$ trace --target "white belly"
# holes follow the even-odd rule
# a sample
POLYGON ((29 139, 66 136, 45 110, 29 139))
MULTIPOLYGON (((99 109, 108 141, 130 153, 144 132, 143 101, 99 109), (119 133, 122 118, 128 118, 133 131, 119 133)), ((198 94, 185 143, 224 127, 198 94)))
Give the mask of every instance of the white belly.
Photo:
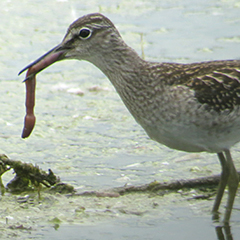
POLYGON ((151 139, 152 139, 171 148, 184 151, 191 152, 200 152, 204 151, 217 153, 222 151, 228 149, 235 144, 240 141, 240 117, 232 119, 230 115, 226 115, 229 121, 224 120, 224 116, 220 115, 218 120, 215 125, 214 116, 212 121, 205 122, 193 121, 184 121, 181 119, 177 119, 180 121, 166 122, 162 122, 157 125, 153 124, 146 126, 142 125, 145 130, 151 139))

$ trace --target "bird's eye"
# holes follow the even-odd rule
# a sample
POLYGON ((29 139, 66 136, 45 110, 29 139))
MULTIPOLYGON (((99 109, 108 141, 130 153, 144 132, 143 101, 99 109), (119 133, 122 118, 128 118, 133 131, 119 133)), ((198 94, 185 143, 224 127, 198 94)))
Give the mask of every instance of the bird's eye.
POLYGON ((79 37, 83 39, 87 39, 91 36, 91 32, 92 33, 90 29, 86 28, 82 28, 84 29, 81 29, 79 33, 79 37))

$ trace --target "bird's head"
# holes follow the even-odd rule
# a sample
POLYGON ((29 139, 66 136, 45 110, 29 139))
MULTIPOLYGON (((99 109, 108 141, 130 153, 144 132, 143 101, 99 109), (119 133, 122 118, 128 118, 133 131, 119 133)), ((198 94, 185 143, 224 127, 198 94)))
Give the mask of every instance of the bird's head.
POLYGON ((116 46, 123 44, 123 42, 119 33, 111 21, 103 15, 98 13, 86 15, 78 19, 70 25, 65 36, 60 44, 55 47, 20 71, 19 74, 30 68, 31 68, 28 76, 26 80, 39 72, 55 62, 66 59, 71 59, 86 60, 93 63, 93 64, 98 65, 96 61, 101 62, 101 59, 110 51, 109 44, 111 44, 111 50, 116 46))

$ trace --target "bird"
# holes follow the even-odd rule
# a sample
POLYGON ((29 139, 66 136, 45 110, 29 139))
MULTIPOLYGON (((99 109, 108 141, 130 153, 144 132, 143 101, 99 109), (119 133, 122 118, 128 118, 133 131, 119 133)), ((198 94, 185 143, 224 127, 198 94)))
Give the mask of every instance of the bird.
POLYGON ((143 59, 130 47, 124 41, 119 32, 110 19, 99 13, 90 13, 79 18, 70 25, 61 43, 36 60, 25 67, 19 74, 30 68, 31 70, 25 82, 48 66, 58 61, 69 59, 85 60, 93 64, 103 72, 113 85, 125 105, 138 124, 140 124, 151 139, 172 149, 188 152, 200 152, 217 153, 222 169, 218 188, 212 211, 213 220, 219 220, 219 209, 226 186, 228 186, 228 192, 226 208, 222 223, 229 224, 233 206, 239 182, 239 178, 230 151, 231 147, 240 141, 240 60, 220 60, 191 63, 151 62, 143 59))

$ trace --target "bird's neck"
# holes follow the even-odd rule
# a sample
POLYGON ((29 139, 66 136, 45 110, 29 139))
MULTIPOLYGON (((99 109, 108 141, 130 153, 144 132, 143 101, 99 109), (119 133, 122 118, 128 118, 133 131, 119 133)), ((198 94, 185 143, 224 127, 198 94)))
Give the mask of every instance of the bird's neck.
POLYGON ((98 55, 98 58, 96 58, 91 62, 97 67, 107 76, 114 86, 118 92, 123 89, 128 85, 134 85, 136 79, 140 80, 139 77, 139 71, 141 71, 143 64, 146 63, 133 49, 124 44, 117 46, 110 51, 106 50, 105 54, 98 55))
MULTIPOLYGON (((145 116, 143 107, 149 99, 149 86, 154 79, 149 78, 149 72, 145 69, 152 64, 143 60, 134 50, 127 46, 121 48, 115 49, 108 54, 102 55, 102 59, 92 63, 100 69, 109 79, 114 86, 119 95, 126 106, 138 123, 139 122, 142 126, 146 126, 145 116)), ((94 59, 96 61, 96 55, 94 59)))

